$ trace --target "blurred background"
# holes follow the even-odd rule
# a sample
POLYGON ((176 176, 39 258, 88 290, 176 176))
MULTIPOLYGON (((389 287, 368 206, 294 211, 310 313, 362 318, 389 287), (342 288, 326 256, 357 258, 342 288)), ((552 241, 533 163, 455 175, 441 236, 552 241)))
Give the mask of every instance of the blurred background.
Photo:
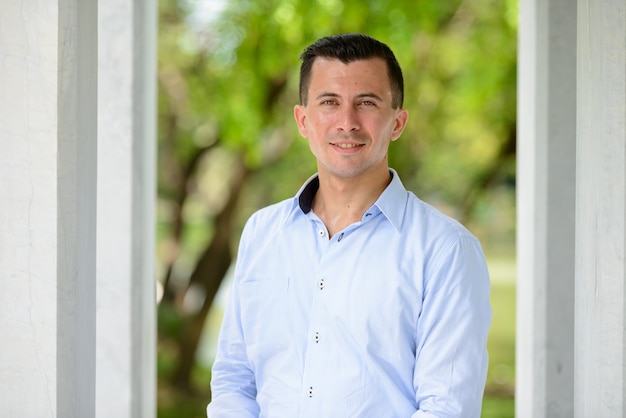
POLYGON ((489 339, 490 364, 482 417, 514 417, 515 347, 515 192, 517 1, 513 0, 159 0, 158 129, 158 417, 205 417, 205 408, 210 399, 210 369, 242 223, 258 208, 292 196, 316 168, 305 139, 299 136, 291 112, 298 99, 299 55, 308 44, 325 35, 347 32, 364 32, 386 43, 394 50, 405 76, 405 106, 409 112, 409 122, 401 138, 390 146, 390 165, 398 171, 406 187, 422 199, 462 222, 483 242, 492 278, 493 322, 489 339))

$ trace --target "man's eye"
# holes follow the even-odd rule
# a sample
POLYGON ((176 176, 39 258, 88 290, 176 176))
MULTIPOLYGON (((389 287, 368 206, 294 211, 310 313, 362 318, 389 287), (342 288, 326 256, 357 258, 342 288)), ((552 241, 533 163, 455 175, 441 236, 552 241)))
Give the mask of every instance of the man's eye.
POLYGON ((323 105, 332 105, 336 104, 336 101, 332 99, 326 99, 328 100, 324 100, 320 103, 323 105))
POLYGON ((363 106, 375 106, 375 103, 371 101, 367 100, 365 100, 360 103, 363 106))

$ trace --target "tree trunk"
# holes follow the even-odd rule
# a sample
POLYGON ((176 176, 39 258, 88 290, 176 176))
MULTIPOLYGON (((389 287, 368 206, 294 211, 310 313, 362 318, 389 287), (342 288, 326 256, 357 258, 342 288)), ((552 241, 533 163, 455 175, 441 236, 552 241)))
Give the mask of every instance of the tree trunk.
POLYGON ((201 308, 198 312, 187 318, 178 343, 179 349, 179 363, 174 375, 174 381, 179 389, 190 391, 191 387, 191 374, 195 361, 195 357, 200 338, 202 334, 208 313, 222 281, 231 265, 233 258, 230 245, 236 205, 245 179, 249 175, 242 158, 238 160, 229 198, 223 209, 215 219, 216 225, 215 234, 200 258, 189 280, 189 286, 196 284, 200 286, 206 295, 201 308))

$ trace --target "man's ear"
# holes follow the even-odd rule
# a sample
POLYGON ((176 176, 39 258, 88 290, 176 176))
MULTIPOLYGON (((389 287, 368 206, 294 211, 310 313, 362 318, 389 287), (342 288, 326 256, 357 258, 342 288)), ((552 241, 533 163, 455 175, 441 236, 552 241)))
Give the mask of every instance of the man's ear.
POLYGON ((407 123, 408 119, 408 111, 405 109, 398 109, 396 115, 394 128, 391 135, 391 141, 394 141, 399 138, 403 131, 407 123))
POLYGON ((299 132, 304 138, 308 138, 307 118, 306 116, 305 107, 301 105, 295 105, 294 108, 294 117, 298 127, 299 132))

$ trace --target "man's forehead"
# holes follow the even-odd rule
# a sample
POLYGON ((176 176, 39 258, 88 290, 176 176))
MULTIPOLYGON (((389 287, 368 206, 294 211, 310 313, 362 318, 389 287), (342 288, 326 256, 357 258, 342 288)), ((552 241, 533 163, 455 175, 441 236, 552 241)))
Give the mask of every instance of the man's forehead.
POLYGON ((313 63, 311 70, 311 78, 316 79, 321 73, 323 75, 321 80, 328 81, 328 78, 336 77, 338 78, 349 75, 359 79, 365 77, 389 79, 386 63, 383 59, 377 57, 371 58, 354 60, 349 62, 344 62, 336 58, 318 57, 313 63), (359 74, 351 74, 356 72, 359 74))
POLYGON ((326 88, 336 82, 343 85, 346 80, 356 84, 370 84, 375 83, 380 88, 391 92, 391 86, 385 61, 381 58, 375 57, 355 60, 345 63, 337 58, 317 57, 313 64, 311 72, 311 82, 308 88, 326 88), (383 86, 378 85, 381 81, 385 82, 383 86))

